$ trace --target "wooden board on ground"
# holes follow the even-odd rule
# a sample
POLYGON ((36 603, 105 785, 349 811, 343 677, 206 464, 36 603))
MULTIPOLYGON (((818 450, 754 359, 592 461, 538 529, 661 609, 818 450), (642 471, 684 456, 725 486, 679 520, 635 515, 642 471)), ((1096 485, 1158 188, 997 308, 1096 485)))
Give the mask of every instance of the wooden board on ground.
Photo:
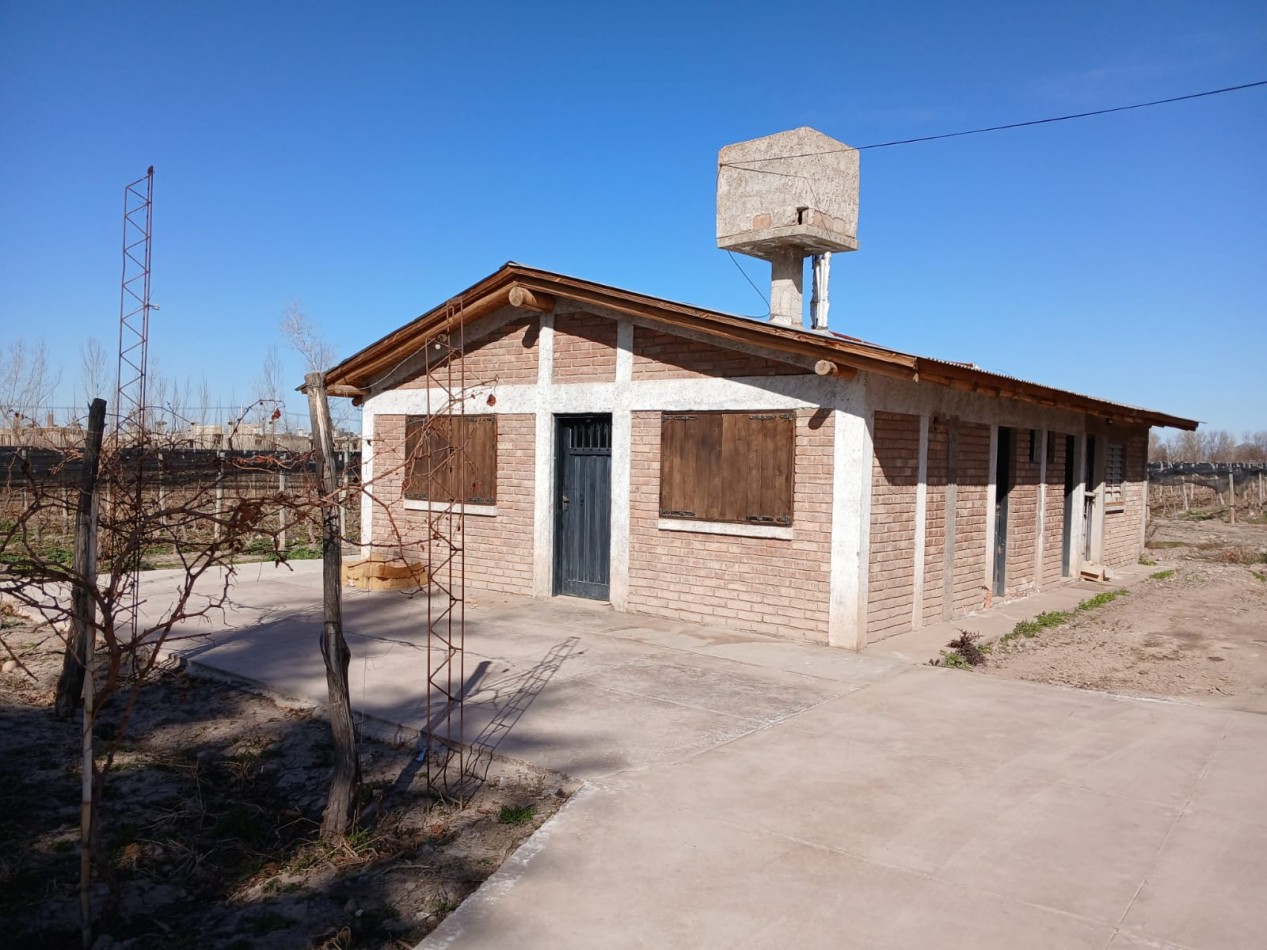
POLYGON ((426 569, 421 563, 408 561, 402 558, 373 557, 354 563, 344 563, 342 567, 343 585, 365 590, 401 590, 425 586, 430 581, 426 569))

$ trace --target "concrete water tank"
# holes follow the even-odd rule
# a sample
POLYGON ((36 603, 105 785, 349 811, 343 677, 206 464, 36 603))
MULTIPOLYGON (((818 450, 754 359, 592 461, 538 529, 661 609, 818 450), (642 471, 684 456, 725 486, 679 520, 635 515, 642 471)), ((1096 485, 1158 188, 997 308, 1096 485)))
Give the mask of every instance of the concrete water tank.
POLYGON ((804 127, 724 147, 719 154, 717 194, 717 247, 772 261, 794 250, 802 256, 858 249, 859 151, 811 128, 804 127))

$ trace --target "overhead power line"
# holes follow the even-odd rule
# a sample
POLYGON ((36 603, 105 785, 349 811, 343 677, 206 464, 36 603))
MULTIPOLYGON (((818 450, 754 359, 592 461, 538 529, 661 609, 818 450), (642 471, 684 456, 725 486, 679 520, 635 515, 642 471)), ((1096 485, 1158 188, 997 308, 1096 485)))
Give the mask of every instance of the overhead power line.
POLYGON ((772 158, 745 160, 742 164, 724 163, 733 167, 747 168, 751 164, 783 160, 787 158, 807 157, 845 151, 859 151, 932 141, 1059 122, 1139 109, 1207 97, 1259 87, 1267 86, 1267 79, 1228 87, 1161 99, 1102 109, 973 129, 891 141, 841 149, 833 149, 772 158))

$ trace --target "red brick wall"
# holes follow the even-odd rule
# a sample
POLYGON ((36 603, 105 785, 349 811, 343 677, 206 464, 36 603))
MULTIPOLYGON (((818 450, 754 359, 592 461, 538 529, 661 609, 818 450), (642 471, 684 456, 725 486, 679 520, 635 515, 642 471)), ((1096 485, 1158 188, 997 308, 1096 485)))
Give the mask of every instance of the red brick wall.
POLYGON ((1064 518, 1064 478, 1066 459, 1066 435, 1062 433, 1053 433, 1053 455, 1047 464, 1042 581, 1042 586, 1046 589, 1062 581, 1062 561, 1064 518))
POLYGON ((987 509, 988 492, 990 427, 983 424, 959 423, 958 444, 955 550, 953 567, 954 613, 959 615, 979 608, 984 605, 986 576, 985 546, 987 519, 991 514, 987 509))
POLYGON ((797 412, 794 487, 793 540, 765 539, 659 530, 660 412, 634 412, 632 423, 630 558, 629 608, 634 611, 686 621, 700 622, 823 642, 827 641, 830 579, 833 423, 830 414, 805 410, 797 412))
POLYGON ((1100 439, 1101 451, 1107 452, 1107 444, 1112 441, 1122 441, 1125 447, 1122 511, 1111 511, 1107 505, 1104 520, 1103 561, 1106 566, 1125 566, 1137 563, 1141 552, 1141 540, 1145 514, 1147 483, 1146 463, 1147 459, 1147 429, 1100 439))
MULTIPOLYGON (((538 364, 538 330, 536 318, 515 318, 482 338, 468 342, 461 360, 465 363, 464 367, 454 366, 455 379, 459 371, 464 371, 466 386, 484 383, 519 384, 537 382, 538 364)), ((424 375, 420 374, 399 386, 403 389, 425 388, 424 375)))
POLYGON ((945 595, 944 587, 945 565, 946 514, 949 452, 949 436, 945 421, 930 424, 928 441, 925 542, 923 616, 925 624, 940 622, 943 614, 945 595))
POLYGON ((615 380, 616 358, 616 320, 590 314, 562 314, 555 318, 553 365, 553 377, 555 381, 578 382, 601 382, 615 380))
POLYGON ((633 379, 660 378, 685 378, 711 376, 737 377, 750 376, 804 374, 806 370, 780 362, 760 358, 643 327, 635 327, 633 343, 633 379))
MULTIPOLYGON (((472 587, 509 593, 528 594, 532 593, 535 418, 529 414, 498 415, 497 515, 493 516, 465 515, 460 542, 464 547, 466 583, 472 587)), ((429 512, 404 509, 403 474, 405 415, 380 415, 375 417, 373 484, 374 497, 379 501, 373 516, 373 543, 390 546, 389 551, 402 546, 408 556, 424 559, 429 512)))
POLYGON ((916 496, 918 481, 919 416, 878 411, 874 414, 873 437, 874 448, 868 574, 867 640, 871 642, 910 628, 914 595, 914 553, 916 496))
POLYGON ((1023 593, 1036 587, 1035 560, 1037 550, 1039 489, 1041 477, 1041 464, 1037 461, 1030 462, 1030 443, 1032 430, 1025 428, 1013 428, 1011 461, 1012 485, 1008 498, 1008 511, 1006 577, 1005 589, 1008 594, 1023 593))

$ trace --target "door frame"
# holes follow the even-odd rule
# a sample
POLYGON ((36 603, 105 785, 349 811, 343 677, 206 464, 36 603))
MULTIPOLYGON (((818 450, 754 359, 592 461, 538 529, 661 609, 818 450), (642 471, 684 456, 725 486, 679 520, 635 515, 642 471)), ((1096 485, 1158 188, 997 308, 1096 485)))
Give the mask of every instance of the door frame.
MULTIPOLYGON (((609 466, 607 489, 609 515, 606 533, 608 549, 608 575, 605 595, 601 597, 587 597, 580 593, 562 590, 565 549, 563 534, 564 507, 562 501, 566 467, 565 460, 567 423, 589 420, 607 423, 610 438, 614 439, 614 429, 612 413, 593 413, 560 413, 553 416, 554 432, 553 436, 554 466, 552 493, 552 539, 553 543, 551 589, 551 596, 573 596, 604 601, 610 601, 612 532, 610 520, 613 474, 609 466)), ((608 453, 610 459, 615 446, 609 445, 608 453)))

